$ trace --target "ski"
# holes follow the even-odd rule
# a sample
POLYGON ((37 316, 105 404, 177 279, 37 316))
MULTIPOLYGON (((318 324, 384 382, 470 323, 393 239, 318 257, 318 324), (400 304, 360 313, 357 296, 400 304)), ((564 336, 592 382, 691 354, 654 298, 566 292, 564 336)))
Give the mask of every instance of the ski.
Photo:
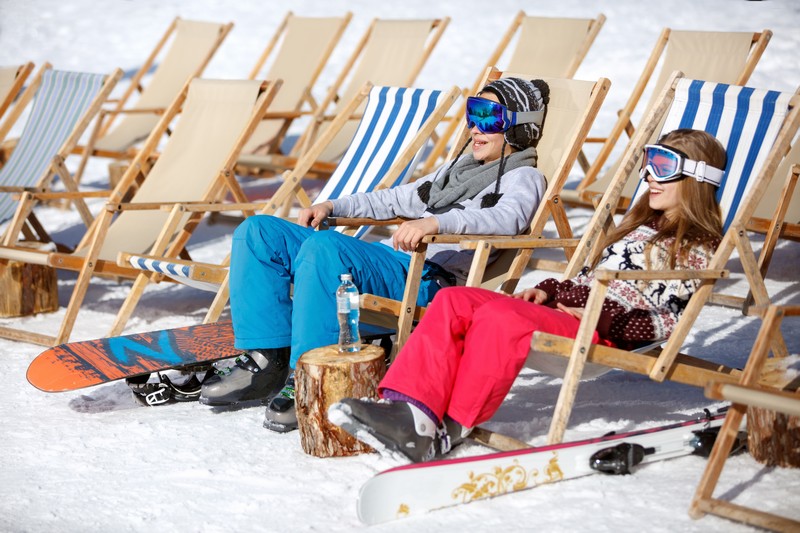
POLYGON ((600 471, 626 474, 635 463, 643 464, 688 455, 698 451, 703 455, 709 444, 695 432, 721 427, 725 414, 711 415, 708 411, 705 417, 657 427, 607 435, 590 439, 536 447, 522 450, 408 465, 390 469, 376 475, 361 487, 356 510, 360 520, 369 525, 421 514, 438 509, 528 489, 541 485, 589 475, 600 471), (617 447, 624 442, 627 446, 617 447))

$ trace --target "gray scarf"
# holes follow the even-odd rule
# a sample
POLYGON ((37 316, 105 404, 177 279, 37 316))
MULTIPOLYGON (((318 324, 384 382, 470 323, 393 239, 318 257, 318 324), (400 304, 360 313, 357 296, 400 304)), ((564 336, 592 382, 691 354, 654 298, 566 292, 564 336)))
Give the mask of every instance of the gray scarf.
POLYGON ((535 147, 529 147, 524 150, 513 152, 508 156, 498 159, 489 163, 478 161, 470 154, 457 161, 446 173, 443 179, 432 182, 428 201, 426 202, 429 208, 440 208, 452 205, 473 198, 492 183, 498 181, 498 186, 495 192, 499 192, 500 171, 499 167, 502 158, 504 163, 503 173, 524 166, 535 166, 537 162, 537 153, 535 147))

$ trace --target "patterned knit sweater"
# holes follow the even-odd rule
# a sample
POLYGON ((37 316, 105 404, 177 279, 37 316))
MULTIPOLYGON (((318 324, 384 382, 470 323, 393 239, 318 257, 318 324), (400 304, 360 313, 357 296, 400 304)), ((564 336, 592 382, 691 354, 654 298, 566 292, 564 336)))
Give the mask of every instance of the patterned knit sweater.
MULTIPOLYGON (((610 280, 597 329, 599 336, 621 346, 628 346, 667 339, 672 332, 690 297, 701 283, 697 280, 656 280, 646 281, 610 280)), ((656 234, 655 225, 643 225, 607 248, 596 268, 612 270, 646 270, 645 255, 645 246, 656 234)), ((594 272, 586 266, 576 278, 561 281, 551 278, 541 282, 536 287, 547 293, 548 298, 544 305, 555 307, 558 302, 568 307, 585 307, 594 277, 594 272)), ((713 247, 696 245, 689 250, 686 266, 676 262, 676 269, 701 269, 706 268, 714 251, 713 247)), ((651 257, 650 265, 669 265, 668 252, 673 240, 667 239, 650 249, 651 257)))

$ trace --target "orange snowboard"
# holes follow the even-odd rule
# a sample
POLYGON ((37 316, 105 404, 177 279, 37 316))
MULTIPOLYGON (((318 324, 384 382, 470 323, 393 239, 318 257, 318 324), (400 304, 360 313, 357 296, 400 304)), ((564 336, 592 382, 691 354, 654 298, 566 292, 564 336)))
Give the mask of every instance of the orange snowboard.
POLYGON ((109 338, 63 344, 44 351, 31 362, 27 372, 27 379, 35 387, 46 392, 56 392, 74 390, 129 377, 233 357, 241 351, 234 348, 233 328, 230 322, 213 323, 109 338))

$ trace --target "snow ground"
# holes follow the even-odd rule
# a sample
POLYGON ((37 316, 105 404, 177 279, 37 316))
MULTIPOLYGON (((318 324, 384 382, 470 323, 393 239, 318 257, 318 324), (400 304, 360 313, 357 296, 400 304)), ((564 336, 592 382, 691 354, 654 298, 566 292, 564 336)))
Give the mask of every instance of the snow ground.
MULTIPOLYGON (((316 459, 301 452, 298 433, 279 435, 262 429, 263 409, 215 410, 194 403, 147 409, 136 406, 123 382, 70 393, 44 394, 25 382, 25 369, 42 348, 28 344, 0 341, 7 380, 0 392, 0 531, 136 531, 160 529, 183 531, 347 531, 362 528, 354 512, 358 489, 370 476, 395 465, 373 454, 343 459, 316 459)), ((173 17, 235 21, 235 28, 205 72, 210 77, 244 77, 288 7, 302 15, 322 15, 354 11, 354 19, 317 87, 320 91, 331 81, 372 17, 452 17, 452 22, 419 79, 419 86, 469 85, 516 11, 549 16, 608 16, 608 20, 578 73, 579 78, 609 77, 614 85, 594 128, 600 134, 610 130, 615 110, 622 106, 662 27, 753 31, 768 28, 776 33, 749 82, 754 86, 793 91, 800 82, 799 6, 791 0, 756 2, 733 0, 642 2, 633 0, 597 1, 564 0, 552 5, 534 6, 508 0, 461 0, 388 2, 300 0, 284 5, 246 0, 238 2, 160 0, 92 2, 88 0, 0 0, 0 64, 51 61, 57 68, 107 72, 118 66, 129 69, 142 62, 173 17)), ((686 511, 705 462, 689 457, 651 465, 626 478, 593 476, 374 527, 375 531, 527 530, 556 531, 745 531, 749 528, 711 517, 692 522, 686 511)), ((656 384, 638 376, 615 372, 582 385, 567 437, 577 438, 682 420, 713 404, 699 390, 674 384, 656 384)), ((797 471, 764 468, 746 455, 730 459, 717 492, 738 502, 800 518, 800 478, 797 471)), ((536 444, 542 443, 560 380, 525 372, 489 426, 536 444)), ((714 307, 705 309, 684 348, 726 364, 742 365, 760 324, 729 309, 714 307)), ((186 288, 160 287, 148 292, 126 332, 162 329, 200 322, 210 301, 208 294, 186 288)), ((92 284, 72 340, 104 337, 129 285, 103 281, 92 284)), ((768 288, 775 302, 798 304, 800 296, 796 267, 800 253, 797 243, 780 244, 769 273, 768 288)), ((233 225, 204 226, 196 238, 197 260, 214 260, 225 255, 233 225)), ((51 209, 41 209, 40 217, 59 239, 76 241, 81 231, 76 217, 51 209)), ((0 321, 53 332, 63 311, 31 318, 0 321)), ((107 175, 105 161, 93 161, 88 170, 88 182, 101 187, 107 175)), ((791 321, 782 328, 791 353, 800 353, 800 332, 791 321)), ((735 277, 724 286, 738 295, 747 291, 738 265, 730 264, 735 277)), ((75 276, 61 277, 61 304, 65 304, 75 276)), ((588 211, 572 210, 569 216, 580 225, 588 220, 588 211)), ((480 454, 484 450, 474 445, 457 450, 456 456, 480 454)), ((527 287, 547 274, 530 272, 522 282, 527 287)))

